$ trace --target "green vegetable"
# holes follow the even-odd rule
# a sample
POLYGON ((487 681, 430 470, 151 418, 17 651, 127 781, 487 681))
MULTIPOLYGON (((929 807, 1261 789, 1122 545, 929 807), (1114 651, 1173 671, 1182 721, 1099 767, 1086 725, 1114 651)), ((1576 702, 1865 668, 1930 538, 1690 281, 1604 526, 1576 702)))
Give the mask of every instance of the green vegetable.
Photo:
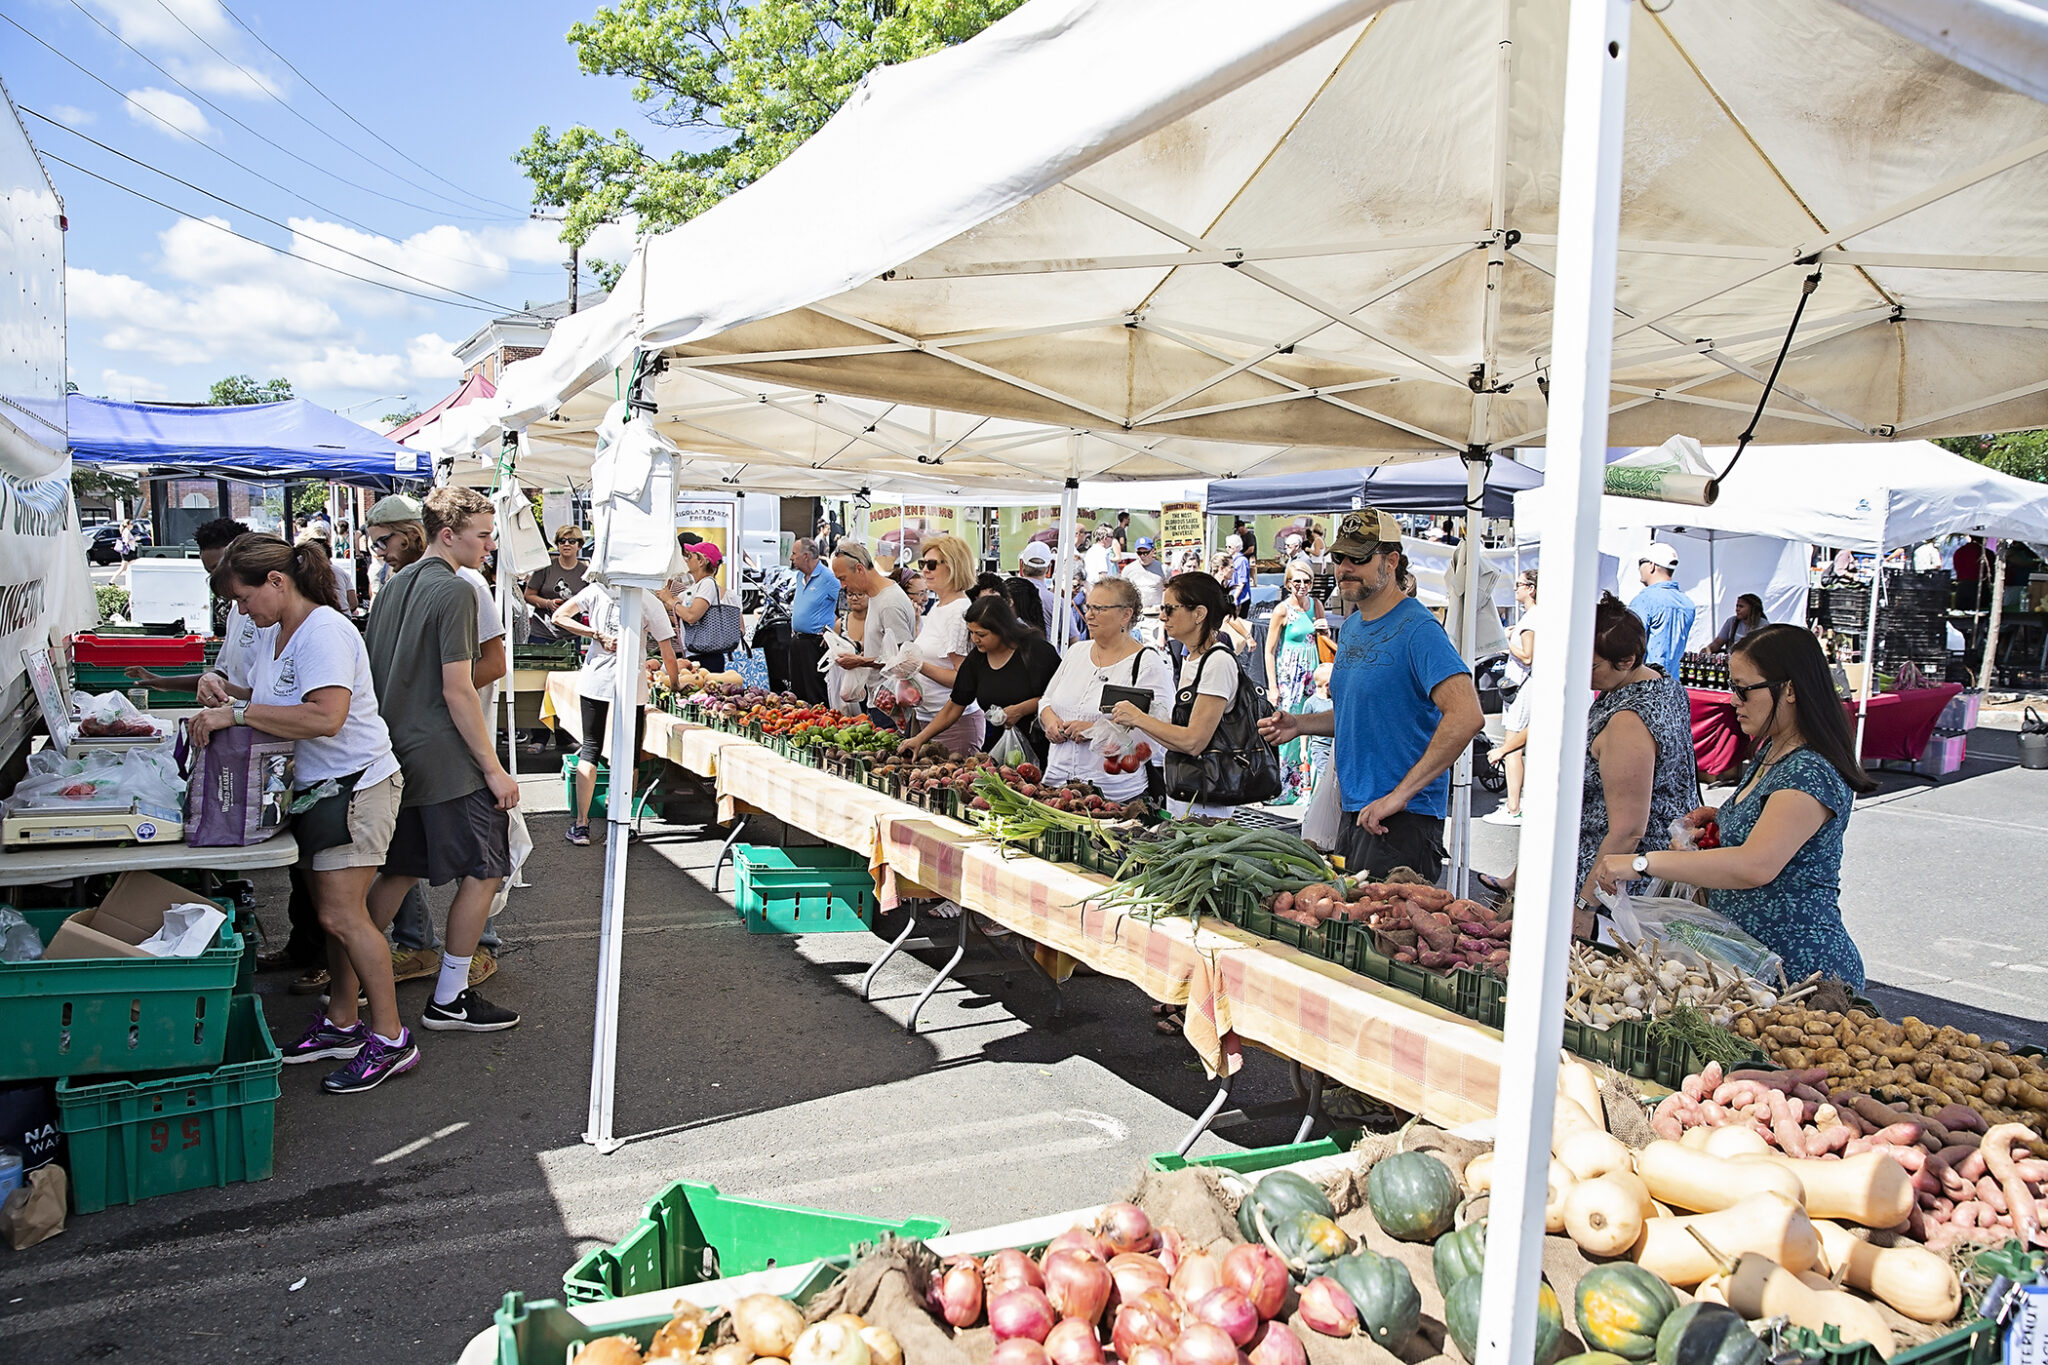
POLYGON ((1425 1152, 1404 1152, 1383 1159, 1372 1167, 1367 1180, 1367 1199, 1374 1217, 1384 1231, 1399 1240, 1431 1242, 1450 1228, 1461 1200, 1458 1182, 1441 1160, 1425 1152))
MULTIPOLYGON (((1447 1333, 1468 1362, 1476 1362, 1483 1276, 1469 1276, 1446 1292, 1444 1314, 1447 1333)), ((1545 1281, 1540 1285, 1538 1303, 1538 1327, 1534 1365, 1549 1365, 1561 1345, 1564 1327, 1561 1307, 1552 1287, 1545 1281)))
POLYGON ((1298 1212, 1329 1219, 1335 1218, 1334 1208, 1319 1186, 1295 1172, 1281 1170, 1265 1175, 1240 1203, 1237 1218, 1240 1235, 1249 1243, 1263 1242, 1258 1217, 1263 1217, 1266 1230, 1274 1230, 1298 1212))
POLYGON ((1432 1256, 1432 1267, 1439 1290, 1445 1292, 1461 1279, 1483 1272, 1486 1242, 1486 1220, 1481 1218, 1463 1227, 1443 1234, 1435 1243, 1432 1256))
POLYGON ((1666 1318, 1656 1338, 1655 1365, 1763 1365, 1768 1358, 1763 1344, 1739 1315, 1726 1306, 1705 1302, 1695 1302, 1682 1306, 1666 1318))
POLYGON ((1281 890, 1292 891, 1315 882, 1340 883, 1339 875, 1321 854, 1298 838, 1277 831, 1170 820, 1130 847, 1116 874, 1114 886, 1096 900, 1100 904, 1122 907, 1140 919, 1181 912, 1197 923, 1204 912, 1219 917, 1226 900, 1247 895, 1260 901, 1281 890))
POLYGON ((1307 1210, 1299 1210, 1285 1217, 1278 1226, 1271 1229, 1271 1246, 1299 1279, 1324 1272, 1331 1263, 1350 1253, 1353 1248, 1352 1240, 1332 1218, 1307 1210))
POLYGON ((1352 1299, 1364 1330, 1376 1344, 1391 1352, 1400 1352, 1419 1327, 1422 1301, 1404 1264, 1365 1249, 1336 1261, 1328 1270, 1352 1299))
POLYGON ((1717 1060, 1726 1069, 1732 1070, 1756 1060, 1754 1044, 1714 1024, 1709 1015, 1692 1005, 1677 1005, 1649 1025, 1652 1042, 1679 1053, 1688 1044, 1703 1063, 1717 1060))
POLYGON ((1632 1360, 1649 1360, 1655 1353, 1659 1330, 1679 1305, 1671 1288, 1660 1276, 1627 1261, 1594 1266, 1581 1280, 1575 1292, 1575 1314, 1581 1337, 1590 1349, 1609 1351, 1632 1360))

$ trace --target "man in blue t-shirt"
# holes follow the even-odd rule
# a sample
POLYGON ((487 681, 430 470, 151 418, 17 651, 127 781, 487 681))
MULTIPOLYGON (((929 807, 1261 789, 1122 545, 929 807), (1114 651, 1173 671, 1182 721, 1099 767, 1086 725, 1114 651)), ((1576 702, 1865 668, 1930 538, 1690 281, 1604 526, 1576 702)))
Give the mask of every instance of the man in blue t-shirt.
POLYGON ((1644 622, 1649 636, 1644 663, 1661 667, 1668 676, 1676 678, 1695 620, 1697 605, 1673 580, 1679 561, 1674 547, 1659 541, 1648 546, 1638 563, 1643 588, 1629 603, 1631 610, 1644 622))
POLYGON ((840 585, 822 558, 818 544, 807 537, 793 541, 790 566, 798 581, 790 606, 789 681, 793 692, 802 700, 817 705, 826 705, 825 684, 818 666, 824 650, 823 632, 834 627, 841 596, 840 585))
POLYGON ((1379 879, 1402 865, 1433 881, 1440 875, 1445 857, 1442 823, 1448 811, 1449 769, 1483 727, 1482 710, 1470 671, 1433 615, 1402 590, 1401 527, 1391 514, 1366 507, 1345 515, 1330 551, 1340 597, 1350 613, 1340 630, 1331 677, 1332 711, 1321 714, 1276 713, 1261 723, 1262 733, 1278 744, 1302 735, 1334 734, 1336 767, 1346 819, 1341 853, 1347 872, 1379 879))

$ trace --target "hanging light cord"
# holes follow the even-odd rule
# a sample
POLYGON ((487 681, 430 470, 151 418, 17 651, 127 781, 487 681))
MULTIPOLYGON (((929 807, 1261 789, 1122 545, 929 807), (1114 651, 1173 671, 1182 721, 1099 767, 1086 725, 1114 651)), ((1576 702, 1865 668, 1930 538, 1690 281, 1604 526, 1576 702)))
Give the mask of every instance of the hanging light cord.
POLYGON ((1746 429, 1740 435, 1735 453, 1729 464, 1716 478, 1715 483, 1726 481, 1754 436, 1796 333, 1808 301, 1816 291, 1822 279, 1822 268, 1817 261, 1814 270, 1802 280, 1800 296, 1783 343, 1766 380, 1755 411, 1746 429))

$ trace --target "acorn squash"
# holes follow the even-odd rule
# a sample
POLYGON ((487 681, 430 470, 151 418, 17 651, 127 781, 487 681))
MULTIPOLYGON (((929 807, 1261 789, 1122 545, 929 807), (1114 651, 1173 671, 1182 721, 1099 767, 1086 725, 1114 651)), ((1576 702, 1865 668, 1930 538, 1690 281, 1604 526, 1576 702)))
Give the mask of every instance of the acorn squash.
MULTIPOLYGON (((1447 1334, 1467 1362, 1476 1362, 1483 1275, 1471 1275, 1461 1280, 1445 1294, 1444 1317, 1447 1334)), ((1545 1280, 1540 1286, 1538 1304, 1538 1325, 1534 1365, 1550 1365, 1562 1342, 1564 1325, 1561 1307, 1552 1287, 1545 1280)))
POLYGON ((1628 1365, 1627 1361, 1622 1357, 1606 1351, 1587 1351, 1557 1360, 1554 1365, 1628 1365))
POLYGON ((1486 1220, 1482 1218, 1464 1227, 1444 1233, 1435 1243, 1432 1256, 1432 1267, 1439 1291, 1445 1293, 1461 1279, 1481 1273, 1484 1264, 1486 1237, 1486 1220))
POLYGON ((1287 1216, 1272 1232, 1271 1246, 1281 1257, 1298 1281, 1327 1272, 1328 1265, 1352 1252, 1353 1241, 1332 1218, 1303 1210, 1287 1216))
POLYGON ((1326 1270, 1350 1296, 1359 1316, 1361 1330, 1382 1348, 1398 1353, 1419 1328, 1422 1302, 1409 1272, 1403 1263, 1363 1249, 1336 1261, 1326 1270))
POLYGON ((1254 1217, 1254 1208, 1262 1214, 1267 1229, 1275 1231, 1296 1212, 1308 1212, 1324 1218, 1335 1219, 1335 1210, 1319 1186, 1304 1177, 1291 1171, 1275 1171, 1263 1177, 1240 1203, 1237 1215, 1238 1229, 1243 1240, 1256 1244, 1263 1241, 1254 1217))
POLYGON ((1762 1342, 1738 1314, 1726 1306, 1698 1300, 1681 1307, 1667 1317, 1656 1338, 1655 1365, 1763 1365, 1768 1357, 1762 1342))
POLYGON ((1443 1161, 1425 1152, 1403 1152, 1384 1158, 1372 1167, 1367 1180, 1367 1196, 1372 1214, 1383 1230, 1399 1240, 1432 1242, 1452 1226, 1461 1198, 1459 1184, 1443 1161))
POLYGON ((1656 1355, 1657 1335, 1667 1318, 1680 1307, 1671 1287, 1655 1274, 1630 1262, 1595 1265, 1579 1282, 1575 1296, 1575 1314, 1580 1336, 1590 1349, 1611 1352, 1630 1360, 1645 1361, 1656 1355))

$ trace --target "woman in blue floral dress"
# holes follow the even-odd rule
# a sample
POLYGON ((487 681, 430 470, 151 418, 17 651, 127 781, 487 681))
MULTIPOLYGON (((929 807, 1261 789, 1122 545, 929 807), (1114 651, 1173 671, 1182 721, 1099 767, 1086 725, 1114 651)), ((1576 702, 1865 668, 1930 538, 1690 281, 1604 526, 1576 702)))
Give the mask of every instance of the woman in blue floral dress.
MULTIPOLYGON (((1311 598, 1312 572, 1305 561, 1286 570, 1285 593, 1269 617, 1265 647, 1266 674, 1271 683, 1271 695, 1275 709, 1299 714, 1304 710, 1315 691, 1314 673, 1320 662, 1316 638, 1322 607, 1311 598)), ((1273 805, 1287 805, 1307 800, 1315 777, 1306 740, 1298 738, 1281 747, 1280 759, 1283 787, 1273 805)))
POLYGON ((1760 747, 1735 795, 1716 812, 1701 807, 1686 818, 1695 829, 1717 820, 1720 847, 1604 857, 1596 874, 1602 888, 1645 875, 1707 887, 1709 904, 1781 956, 1787 976, 1795 981, 1818 971, 1860 990, 1866 985, 1862 958, 1840 919, 1839 894, 1843 838, 1856 794, 1875 790, 1876 784, 1862 769, 1823 654, 1811 633, 1795 626, 1775 623, 1758 629, 1735 645, 1728 664, 1740 727, 1760 747))

